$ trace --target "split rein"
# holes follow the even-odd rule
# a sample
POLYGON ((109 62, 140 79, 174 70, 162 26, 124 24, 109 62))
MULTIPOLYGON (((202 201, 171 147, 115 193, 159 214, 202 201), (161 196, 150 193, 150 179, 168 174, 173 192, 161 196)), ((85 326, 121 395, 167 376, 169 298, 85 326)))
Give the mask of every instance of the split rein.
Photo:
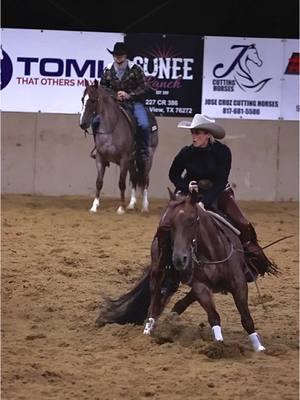
MULTIPOLYGON (((235 251, 246 254, 250 252, 245 250, 235 249, 232 243, 229 238, 225 235, 228 240, 230 243, 230 251, 228 255, 223 259, 214 261, 208 260, 204 258, 200 259, 197 256, 197 241, 195 237, 192 241, 191 250, 192 260, 199 265, 210 264, 220 264, 224 263, 230 259, 235 251)), ((267 248, 283 240, 285 240, 294 236, 295 235, 289 235, 278 239, 263 247, 261 248, 263 249, 267 248)), ((198 215, 194 223, 198 223, 200 219, 200 216, 198 215)), ((214 219, 212 221, 216 222, 214 219)))
MULTIPOLYGON (((234 250, 236 250, 231 242, 230 243, 230 251, 229 253, 224 259, 212 261, 213 260, 208 260, 204 258, 200 259, 197 256, 197 240, 195 237, 192 241, 191 250, 192 260, 199 265, 208 264, 221 264, 227 261, 232 257, 234 250)), ((195 221, 195 223, 198 223, 200 219, 200 216, 198 215, 195 221)), ((229 241, 230 240, 226 237, 228 240, 229 241)))

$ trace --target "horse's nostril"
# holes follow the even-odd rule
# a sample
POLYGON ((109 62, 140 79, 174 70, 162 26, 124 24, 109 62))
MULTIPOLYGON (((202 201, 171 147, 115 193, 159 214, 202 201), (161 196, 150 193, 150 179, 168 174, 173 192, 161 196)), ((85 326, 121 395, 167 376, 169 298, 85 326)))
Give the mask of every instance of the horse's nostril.
POLYGON ((174 267, 178 270, 185 269, 188 263, 188 256, 186 255, 174 255, 172 260, 174 267))

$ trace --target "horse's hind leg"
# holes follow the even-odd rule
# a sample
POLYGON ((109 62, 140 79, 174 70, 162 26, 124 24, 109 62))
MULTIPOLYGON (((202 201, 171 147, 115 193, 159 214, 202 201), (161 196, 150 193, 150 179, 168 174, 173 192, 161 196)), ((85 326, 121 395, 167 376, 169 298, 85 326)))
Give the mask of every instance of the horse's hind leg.
POLYGON ((119 185, 121 201, 121 205, 119 206, 117 210, 117 214, 121 215, 125 213, 125 196, 126 184, 126 180, 128 169, 128 159, 122 159, 120 162, 120 170, 119 185))
POLYGON ((176 313, 179 315, 183 313, 193 302, 197 300, 197 298, 194 293, 192 289, 190 292, 186 294, 183 298, 176 302, 171 311, 171 313, 176 313))
POLYGON ((192 289, 196 298, 206 312, 208 317, 208 321, 212 329, 213 336, 216 341, 223 341, 223 338, 221 328, 221 320, 215 306, 212 293, 207 286, 199 282, 193 283, 192 289))
POLYGON ((129 163, 129 171, 131 188, 131 192, 130 201, 127 207, 128 210, 134 210, 137 202, 136 190, 137 188, 137 180, 136 173, 135 160, 130 160, 129 163))
POLYGON ((136 195, 136 187, 132 182, 131 194, 130 201, 127 207, 128 210, 134 210, 137 200, 136 195))
POLYGON ((142 207, 141 211, 146 213, 149 212, 149 207, 148 192, 148 188, 146 187, 145 186, 142 190, 142 207))
POLYGON ((149 156, 147 161, 146 166, 143 185, 142 190, 142 197, 143 195, 142 202, 142 212, 149 212, 149 208, 148 191, 149 184, 150 178, 149 179, 150 171, 152 166, 153 154, 153 150, 150 146, 149 149, 149 156))
POLYGON ((100 193, 103 186, 103 179, 104 177, 106 164, 105 163, 101 158, 100 154, 97 151, 96 156, 96 165, 97 171, 96 190, 96 195, 91 208, 90 207, 90 212, 94 212, 95 213, 100 204, 100 193))
POLYGON ((255 329, 254 323, 249 310, 248 303, 248 287, 246 282, 245 286, 241 287, 237 290, 232 293, 236 306, 241 316, 241 322, 243 327, 247 332, 249 334, 249 338, 253 347, 254 351, 259 352, 265 350, 265 348, 262 344, 261 340, 255 329))

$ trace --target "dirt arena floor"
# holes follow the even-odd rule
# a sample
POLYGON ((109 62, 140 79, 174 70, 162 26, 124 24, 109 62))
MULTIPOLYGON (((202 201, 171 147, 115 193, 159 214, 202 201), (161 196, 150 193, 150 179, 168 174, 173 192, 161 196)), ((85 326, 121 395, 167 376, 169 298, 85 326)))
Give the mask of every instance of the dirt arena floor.
POLYGON ((144 267, 149 263, 150 244, 165 202, 152 200, 150 214, 143 215, 136 211, 120 216, 116 216, 117 200, 104 200, 98 213, 92 216, 88 211, 92 200, 85 197, 42 197, 5 195, 2 199, 2 400, 44 400, 48 399, 75 400, 137 400, 150 399, 157 400, 242 399, 295 400, 299 398, 299 352, 299 278, 298 203, 253 203, 241 202, 241 206, 256 227, 261 244, 265 245, 285 235, 296 235, 267 249, 266 253, 281 266, 282 274, 279 278, 267 276, 258 280, 260 298, 255 284, 250 284, 249 304, 252 314, 267 350, 259 355, 253 352, 230 295, 218 294, 215 298, 222 321, 225 342, 221 347, 212 342, 210 329, 203 309, 195 303, 177 320, 170 320, 167 315, 170 308, 189 288, 182 285, 162 316, 155 335, 151 337, 143 335, 141 326, 111 324, 96 329, 95 321, 102 293, 115 297, 128 291, 140 276, 144 267))

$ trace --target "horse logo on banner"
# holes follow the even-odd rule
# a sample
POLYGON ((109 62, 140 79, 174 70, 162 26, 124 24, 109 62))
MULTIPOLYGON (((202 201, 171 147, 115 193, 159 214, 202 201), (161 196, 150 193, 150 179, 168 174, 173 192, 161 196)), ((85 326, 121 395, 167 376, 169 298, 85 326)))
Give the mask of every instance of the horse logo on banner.
POLYGON ((232 72, 234 76, 235 81, 240 88, 244 91, 254 90, 256 92, 262 91, 263 87, 273 78, 266 78, 257 82, 254 77, 254 67, 262 67, 263 63, 262 59, 260 57, 255 44, 250 45, 232 45, 230 49, 240 49, 239 53, 232 63, 224 73, 216 72, 225 67, 223 63, 219 63, 214 67, 213 72, 214 77, 219 78, 223 78, 228 75, 232 72))

